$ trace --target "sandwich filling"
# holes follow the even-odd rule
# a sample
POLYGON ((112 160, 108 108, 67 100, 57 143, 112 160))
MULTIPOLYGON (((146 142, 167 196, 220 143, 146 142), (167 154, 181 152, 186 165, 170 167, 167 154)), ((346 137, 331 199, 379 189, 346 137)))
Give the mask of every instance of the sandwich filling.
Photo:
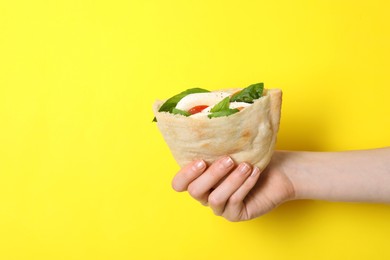
MULTIPOLYGON (((262 98, 264 87, 264 83, 255 83, 233 94, 223 91, 219 91, 211 92, 207 90, 198 88, 189 89, 170 98, 163 103, 158 112, 167 112, 193 118, 211 118, 227 116, 234 114, 244 109, 252 104, 257 99, 262 98)), ((156 121, 156 117, 155 119, 152 121, 156 121)))
MULTIPOLYGON (((185 97, 179 101, 175 108, 187 112, 189 117, 197 118, 206 117, 213 115, 212 109, 216 113, 215 108, 218 103, 223 107, 217 110, 219 111, 223 110, 230 111, 229 115, 240 111, 246 107, 251 105, 250 103, 240 102, 230 102, 231 94, 227 92, 211 92, 190 94, 185 97), (220 102, 225 101, 222 103, 220 102)), ((226 116, 228 115, 226 112, 226 116)))

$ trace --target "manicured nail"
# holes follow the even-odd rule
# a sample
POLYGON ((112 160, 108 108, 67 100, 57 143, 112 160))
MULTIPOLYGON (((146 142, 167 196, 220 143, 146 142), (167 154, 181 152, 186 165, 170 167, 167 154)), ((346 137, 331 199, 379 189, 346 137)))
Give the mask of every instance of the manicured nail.
POLYGON ((195 170, 200 170, 204 168, 206 167, 204 166, 206 166, 204 161, 202 160, 198 160, 194 165, 195 170))
POLYGON ((260 171, 258 167, 254 167, 252 173, 251 172, 251 177, 256 177, 258 175, 260 171))
POLYGON ((242 163, 244 164, 240 164, 239 168, 239 172, 242 174, 246 174, 250 169, 249 165, 246 163, 242 163))
POLYGON ((226 168, 230 167, 234 164, 233 160, 229 157, 225 157, 222 161, 222 163, 226 168))

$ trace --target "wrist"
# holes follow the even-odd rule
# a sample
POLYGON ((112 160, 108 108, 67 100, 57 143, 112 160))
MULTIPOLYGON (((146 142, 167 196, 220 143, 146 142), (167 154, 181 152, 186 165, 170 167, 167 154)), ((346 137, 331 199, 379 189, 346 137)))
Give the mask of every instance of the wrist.
POLYGON ((288 200, 309 199, 311 197, 309 188, 307 184, 305 184, 305 176, 308 176, 310 167, 309 165, 313 160, 308 158, 310 152, 281 151, 280 151, 277 151, 275 154, 277 158, 277 162, 280 168, 280 170, 285 176, 290 183, 292 191, 288 200))
POLYGON ((293 161, 295 156, 296 158, 295 152, 283 151, 279 150, 274 152, 271 163, 273 165, 270 167, 275 167, 282 177, 286 188, 286 192, 283 201, 287 201, 299 199, 301 192, 301 185, 298 185, 298 180, 294 172, 297 171, 295 163, 293 161))

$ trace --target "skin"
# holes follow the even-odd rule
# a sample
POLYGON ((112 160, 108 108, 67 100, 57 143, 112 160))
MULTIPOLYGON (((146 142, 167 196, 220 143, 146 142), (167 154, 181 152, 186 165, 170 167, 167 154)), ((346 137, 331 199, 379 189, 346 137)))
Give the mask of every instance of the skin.
POLYGON ((300 199, 314 199, 334 201, 365 202, 390 203, 390 147, 380 149, 338 152, 306 152, 276 151, 266 169, 261 173, 258 168, 245 162, 235 163, 229 156, 225 156, 208 165, 202 160, 195 161, 182 168, 175 176, 172 182, 173 189, 179 192, 187 191, 192 197, 204 205, 210 207, 216 215, 221 216, 232 222, 249 220, 261 216, 286 201, 300 199))

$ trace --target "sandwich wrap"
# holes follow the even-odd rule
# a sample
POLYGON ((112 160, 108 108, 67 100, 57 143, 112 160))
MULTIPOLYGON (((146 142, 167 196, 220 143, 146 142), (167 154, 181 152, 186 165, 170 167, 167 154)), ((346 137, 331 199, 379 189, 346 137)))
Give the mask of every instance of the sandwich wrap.
MULTIPOLYGON (((281 110, 282 96, 282 91, 279 89, 265 89, 262 97, 256 100, 249 106, 237 113, 227 116, 215 118, 193 118, 167 112, 158 112, 164 101, 157 100, 153 105, 153 111, 157 121, 157 125, 165 141, 168 145, 173 156, 178 164, 183 167, 196 159, 202 159, 209 164, 224 155, 230 155, 235 162, 247 162, 258 167, 261 171, 268 165, 273 153, 279 126, 281 110)), ((240 89, 231 89, 223 91, 233 93, 240 89)))

